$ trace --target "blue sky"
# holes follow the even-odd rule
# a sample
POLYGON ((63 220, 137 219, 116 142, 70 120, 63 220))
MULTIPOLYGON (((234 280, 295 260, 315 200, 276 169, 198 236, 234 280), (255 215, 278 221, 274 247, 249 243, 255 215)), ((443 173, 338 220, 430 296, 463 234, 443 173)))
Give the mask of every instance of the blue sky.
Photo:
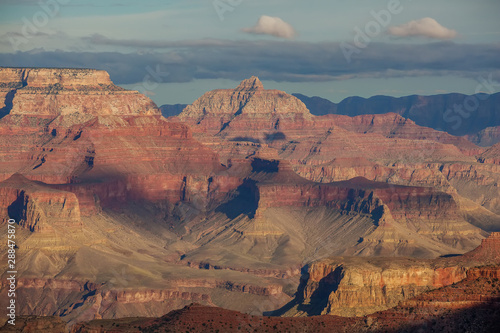
MULTIPOLYGON (((324 97, 336 102, 353 95, 367 97, 380 94, 396 96, 453 92, 472 94, 477 90, 479 77, 500 80, 500 19, 500 1, 431 0, 348 0, 201 0, 167 1, 154 0, 136 1, 110 0, 1 0, 0 5, 0 66, 37 66, 90 67, 108 70, 116 84, 146 92, 157 104, 190 103, 204 92, 216 88, 230 88, 249 75, 259 75, 266 87, 324 97), (377 22, 374 13, 383 18, 377 22)), ((500 87, 493 85, 496 92, 500 87)))

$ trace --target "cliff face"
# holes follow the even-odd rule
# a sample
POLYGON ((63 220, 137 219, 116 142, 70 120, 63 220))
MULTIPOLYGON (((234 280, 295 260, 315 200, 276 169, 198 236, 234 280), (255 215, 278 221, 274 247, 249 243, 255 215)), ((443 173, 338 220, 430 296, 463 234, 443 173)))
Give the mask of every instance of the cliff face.
POLYGON ((481 155, 479 159, 481 163, 487 163, 491 164, 500 165, 500 143, 494 145, 488 149, 481 155))
POLYGON ((499 271, 499 265, 495 266, 486 266, 468 269, 466 278, 460 282, 441 288, 436 289, 400 303, 396 308, 373 314, 369 316, 372 327, 381 330, 431 331, 438 332, 446 331, 451 332, 465 330, 480 332, 494 332, 500 329, 497 318, 500 313, 499 294, 500 289, 497 284, 499 271))
POLYGON ((486 154, 484 149, 473 144, 464 138, 423 126, 398 111, 390 113, 336 115, 312 116, 306 108, 291 96, 281 92, 264 89, 256 77, 244 81, 235 90, 215 90, 206 94, 184 110, 179 117, 192 128, 195 137, 218 153, 223 164, 230 166, 235 161, 256 157, 289 162, 293 170, 301 176, 315 182, 327 183, 360 177, 379 182, 418 187, 431 187, 450 194, 458 201, 469 201, 467 209, 459 206, 460 214, 470 222, 489 231, 495 231, 500 225, 498 189, 495 185, 499 181, 498 170, 494 169, 498 153, 493 150, 486 154), (448 169, 468 168, 470 170, 450 175, 448 169))
POLYGON ((257 219, 263 218, 267 211, 279 207, 297 208, 304 207, 316 209, 323 207, 335 209, 345 215, 366 216, 373 220, 375 231, 361 235, 357 243, 352 245, 344 254, 353 255, 386 255, 393 254, 409 256, 432 257, 439 255, 438 244, 450 246, 459 252, 465 252, 477 246, 482 238, 483 231, 468 223, 459 212, 460 208, 452 195, 427 187, 400 186, 370 181, 360 176, 347 181, 327 183, 315 183, 299 177, 291 171, 286 163, 280 161, 277 172, 271 173, 264 179, 261 172, 254 177, 257 181, 254 192, 257 204, 255 215, 257 219))
POLYGON ((293 96, 277 90, 265 90, 257 76, 243 81, 235 90, 216 90, 206 93, 192 104, 185 108, 178 118, 188 124, 193 125, 194 130, 214 134, 222 132, 231 137, 253 137, 257 135, 256 139, 263 139, 261 132, 264 128, 270 131, 286 129, 299 129, 311 123, 312 116, 302 102, 293 96))
POLYGON ((19 225, 33 232, 52 232, 56 229, 61 228, 77 230, 81 228, 82 224, 80 218, 80 207, 77 197, 74 193, 52 189, 32 182, 22 176, 17 174, 8 179, 7 181, 0 183, 0 192, 2 196, 1 204, 3 212, 2 217, 6 218, 8 216, 16 220, 19 225))
POLYGON ((259 191, 259 209, 265 209, 270 207, 291 206, 307 206, 311 207, 324 206, 331 206, 343 210, 351 210, 367 214, 371 214, 385 203, 391 211, 393 217, 400 220, 424 217, 436 219, 448 217, 452 219, 458 217, 456 213, 457 206, 451 195, 426 188, 395 186, 372 182, 360 177, 349 181, 324 184, 266 184, 258 185, 259 191))
POLYGON ((498 233, 492 233, 479 247, 463 256, 430 260, 417 260, 397 258, 341 258, 327 259, 313 263, 307 267, 307 271, 303 276, 297 294, 296 305, 288 314, 303 314, 311 315, 326 314, 344 316, 361 316, 393 307, 399 303, 427 291, 455 284, 465 279, 474 280, 480 278, 488 278, 493 279, 498 276, 498 267, 493 269, 475 267, 486 265, 498 265, 500 258, 500 237, 498 233))
POLYGON ((233 331, 237 326, 239 331, 267 332, 271 331, 286 332, 350 333, 367 332, 456 332, 463 331, 486 332, 497 332, 500 328, 497 318, 500 313, 499 294, 500 289, 497 284, 498 266, 477 268, 469 270, 481 273, 477 276, 469 275, 461 282, 421 294, 408 300, 401 302, 394 308, 362 317, 340 317, 332 315, 317 316, 304 318, 300 317, 256 317, 215 307, 208 307, 197 304, 191 304, 179 310, 171 312, 160 318, 138 318, 108 321, 99 320, 75 325, 72 329, 73 333, 94 332, 116 332, 117 328, 127 332, 134 331, 132 327, 140 327, 145 330, 160 327, 164 332, 173 331, 203 332, 210 331, 233 331))
POLYGON ((458 282, 466 278, 466 269, 460 266, 441 268, 432 267, 428 262, 407 262, 391 259, 388 264, 364 262, 353 263, 348 260, 340 260, 336 263, 332 262, 323 262, 315 263, 310 266, 306 286, 303 293, 305 307, 309 304, 312 310, 306 311, 308 315, 316 314, 314 308, 318 306, 323 292, 328 292, 327 301, 320 314, 327 314, 345 316, 359 316, 393 307, 403 300, 417 295, 423 292, 458 282))
POLYGON ((127 91, 114 85, 105 71, 82 69, 68 69, 26 68, 22 69, 2 68, 0 72, 0 92, 5 99, 4 105, 10 105, 10 115, 22 115, 53 116, 71 114, 110 115, 160 115, 159 111, 154 103, 148 98, 134 91, 127 91))
MULTIPOLYGON (((435 257, 443 254, 462 253, 477 246, 486 233, 467 222, 478 216, 473 203, 465 202, 455 190, 463 183, 494 187, 497 165, 477 162, 474 145, 420 127, 395 115, 354 119, 314 118, 298 100, 282 92, 264 89, 256 77, 245 81, 236 89, 211 91, 187 109, 180 118, 166 120, 149 108, 144 96, 129 104, 128 97, 136 95, 113 86, 105 73, 97 71, 9 69, 3 73, 8 114, 0 120, 0 218, 14 217, 21 227, 20 277, 30 279, 42 276, 58 282, 31 281, 23 285, 23 313, 64 314, 70 320, 134 315, 158 315, 193 300, 244 311, 264 311, 284 305, 297 284, 301 265, 334 255, 435 257), (263 301, 273 303, 266 309, 259 307, 263 301), (66 284, 68 280, 81 284, 75 288, 66 284), (62 97, 74 95, 68 102, 62 97)), ((323 280, 317 272, 318 284, 305 288, 307 297, 314 301, 317 289, 337 284, 342 293, 323 300, 319 314, 329 305, 332 312, 345 301, 356 306, 366 301, 368 309, 378 309, 410 295, 463 277, 462 271, 424 264, 400 264, 411 273, 400 272, 400 266, 385 268, 376 263, 359 264, 354 260, 352 269, 339 261, 320 269, 330 278, 323 280), (366 273, 360 277, 356 268, 366 273), (383 289, 376 281, 384 281, 383 289)), ((480 201, 494 201, 493 189, 480 201)))
POLYGON ((494 127, 488 127, 482 130, 475 134, 467 135, 466 134, 465 138, 477 145, 484 147, 488 147, 496 144, 500 142, 500 126, 496 126, 494 127))
POLYGON ((22 174, 29 179, 51 184, 58 184, 57 189, 74 193, 82 206, 82 211, 86 216, 99 212, 102 206, 107 207, 133 200, 159 201, 166 200, 173 203, 183 200, 189 202, 195 193, 204 192, 205 204, 231 189, 235 181, 214 175, 222 169, 216 154, 193 139, 190 130, 185 124, 165 121, 152 101, 137 92, 125 90, 114 85, 105 71, 70 69, 24 69, 2 68, 0 72, 0 87, 7 96, 5 100, 7 115, 0 120, 0 181, 16 173, 22 174))

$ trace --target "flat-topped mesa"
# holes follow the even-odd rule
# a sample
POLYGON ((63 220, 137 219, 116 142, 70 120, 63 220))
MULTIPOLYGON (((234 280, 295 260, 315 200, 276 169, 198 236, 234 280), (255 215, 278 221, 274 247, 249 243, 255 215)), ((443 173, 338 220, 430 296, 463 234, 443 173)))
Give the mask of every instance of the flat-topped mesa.
MULTIPOLYGON (((124 90, 115 86, 111 80, 108 73, 102 70, 89 69, 39 68, 0 68, 0 85, 4 84, 15 83, 17 87, 22 86, 28 86, 32 88, 40 88, 44 89, 54 85, 59 85, 63 89, 73 89, 79 86, 85 86, 100 87, 113 86, 117 90, 124 90)), ((106 87, 109 89, 113 89, 113 87, 106 87)))
POLYGON ((245 80, 235 89, 218 89, 206 93, 191 105, 187 106, 178 117, 189 124, 208 132, 212 131, 217 132, 228 127, 235 129, 268 130, 285 129, 291 127, 303 126, 305 121, 311 121, 313 117, 305 105, 297 98, 282 91, 276 90, 266 90, 259 79, 255 76, 245 80))
POLYGON ((20 226, 33 232, 52 232, 56 229, 61 228, 75 230, 80 230, 82 225, 79 201, 76 195, 73 193, 56 189, 42 183, 34 182, 19 174, 15 174, 8 179, 0 183, 0 223, 4 223, 9 218, 13 218, 20 226))
POLYGON ((16 115, 25 115, 41 117, 53 117, 70 114, 83 114, 95 116, 108 115, 160 115, 158 108, 149 98, 135 91, 129 91, 114 85, 106 71, 89 69, 36 68, 0 68, 0 116, 7 114, 16 115))

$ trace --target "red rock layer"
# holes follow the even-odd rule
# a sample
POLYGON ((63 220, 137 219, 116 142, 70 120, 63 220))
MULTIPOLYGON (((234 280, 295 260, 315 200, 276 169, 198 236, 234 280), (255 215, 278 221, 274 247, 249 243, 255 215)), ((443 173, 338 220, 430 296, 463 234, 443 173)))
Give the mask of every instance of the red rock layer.
POLYGON ((488 147, 496 144, 500 142, 500 126, 496 126, 494 127, 490 127, 486 128, 475 134, 467 135, 466 134, 465 138, 477 145, 484 147, 488 147))
POLYGON ((474 260, 482 262, 493 263, 500 262, 500 232, 492 232, 488 238, 482 240, 482 242, 480 246, 472 251, 469 252, 464 255, 463 258, 469 260, 474 260))
MULTIPOLYGON (((165 120, 160 114, 153 102, 143 95, 114 86, 106 72, 91 70, 55 69, 23 69, 1 68, 0 73, 0 89, 13 98, 5 100, 9 107, 9 114, 0 120, 0 182, 18 172, 29 179, 55 185, 49 188, 75 193, 75 206, 81 205, 81 212, 85 217, 99 212, 102 207, 118 206, 129 200, 175 203, 179 201, 191 202, 194 198, 201 199, 203 205, 221 198, 241 182, 238 178, 216 174, 225 169, 220 164, 217 154, 197 142, 186 125, 165 120)), ((2 206, 2 210, 11 205, 13 201, 2 206)), ((7 212, 3 211, 2 219, 7 212)))
POLYGON ((498 143, 493 146, 487 150, 480 156, 479 161, 482 163, 486 163, 500 165, 500 143, 498 143))
POLYGON ((435 130, 430 128, 417 125, 411 120, 394 113, 386 113, 388 114, 368 115, 362 115, 353 117, 336 115, 330 115, 316 118, 318 122, 324 123, 330 121, 335 125, 343 128, 351 132, 360 133, 370 133, 382 135, 389 138, 407 139, 416 140, 429 140, 445 144, 451 144, 459 147, 462 151, 468 155, 474 155, 483 150, 463 138, 454 136, 447 133, 435 130))
POLYGON ((462 213, 473 223, 488 231, 499 229, 500 217, 494 215, 500 213, 500 203, 498 199, 498 170, 493 169, 499 154, 492 149, 488 153, 464 138, 421 126, 394 113, 351 117, 336 115, 314 117, 301 105, 294 102, 291 96, 272 90, 265 90, 255 77, 244 82, 235 90, 216 90, 206 94, 182 112, 179 118, 190 125, 199 140, 219 153, 224 164, 230 165, 233 159, 242 159, 256 156, 261 158, 286 160, 292 164, 293 170, 303 177, 316 182, 326 183, 361 177, 380 182, 421 187, 430 187, 474 201, 462 213), (468 172, 449 177, 445 173, 449 168, 471 168, 468 172), (481 212, 481 206, 491 211, 488 222, 481 212), (277 101, 287 102, 288 107, 277 101))
POLYGON ((181 120, 193 125, 198 130, 215 134, 228 127, 237 131, 242 129, 251 130, 290 128, 300 128, 313 117, 302 102, 293 96, 277 90, 265 90, 257 76, 244 81, 234 90, 216 90, 206 93, 191 105, 185 108, 179 116, 181 120))
POLYGON ((4 95, 11 94, 13 98, 8 102, 12 104, 10 114, 35 114, 39 116, 56 116, 62 114, 118 115, 160 114, 156 106, 151 100, 135 91, 128 91, 114 85, 105 71, 82 69, 17 68, 1 68, 0 73, 0 88, 4 95))
MULTIPOLYGON (((160 318, 133 318, 110 321, 97 320, 76 325, 72 329, 72 333, 101 332, 137 332, 150 329, 159 332, 234 332, 316 332, 320 333, 345 332, 450 332, 468 331, 479 332, 498 332, 500 325, 497 320, 500 313, 500 289, 494 277, 471 277, 459 283, 422 294, 409 300, 402 302, 394 308, 363 317, 348 318, 329 315, 304 318, 292 317, 257 317, 213 307, 205 307, 198 304, 192 304, 180 310, 173 311, 160 318)), ((498 267, 479 268, 480 271, 498 271, 498 267)))
POLYGON ((498 233, 492 233, 478 248, 460 257, 445 259, 425 260, 369 258, 338 258, 319 261, 308 266, 307 274, 303 277, 297 296, 298 307, 289 313, 304 313, 309 315, 320 314, 329 314, 345 316, 357 316, 364 315, 395 306, 401 301, 420 294, 426 291, 454 284, 467 278, 474 279, 481 277, 496 279, 499 273, 498 269, 478 269, 474 267, 492 263, 496 265, 500 262, 499 250, 500 246, 500 238, 498 233))
POLYGON ((76 228, 80 228, 82 225, 80 218, 80 206, 76 195, 71 192, 56 190, 31 181, 20 175, 16 174, 0 184, 0 203, 2 208, 0 211, 5 222, 8 216, 15 219, 18 224, 31 231, 44 232, 48 232, 58 228, 63 228, 67 229, 76 228))
POLYGON ((384 204, 388 206, 394 218, 399 219, 423 218, 434 219, 444 218, 449 219, 458 218, 456 203, 450 195, 427 188, 396 186, 391 186, 387 184, 371 182, 361 177, 349 181, 324 184, 296 184, 270 183, 258 184, 259 210, 263 210, 270 207, 291 206, 305 206, 309 207, 328 206, 342 210, 355 211, 370 214, 384 204))

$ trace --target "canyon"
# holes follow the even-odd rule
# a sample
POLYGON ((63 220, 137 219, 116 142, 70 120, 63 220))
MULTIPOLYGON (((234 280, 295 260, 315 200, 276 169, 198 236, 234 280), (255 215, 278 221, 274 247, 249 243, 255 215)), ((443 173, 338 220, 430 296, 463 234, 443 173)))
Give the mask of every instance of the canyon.
MULTIPOLYGON (((139 332, 143 331, 170 332, 186 331, 193 332, 221 331, 260 332, 278 331, 285 332, 408 332, 451 332, 472 330, 476 331, 493 332, 500 328, 497 320, 500 313, 499 283, 500 269, 498 265, 473 268, 468 270, 464 279, 456 283, 425 292, 401 302, 394 308, 359 317, 342 317, 334 315, 325 315, 309 317, 258 317, 214 307, 208 307, 197 304, 191 304, 179 310, 173 311, 160 318, 130 318, 114 320, 96 320, 76 325, 71 329, 72 333, 97 332, 139 332)), ((32 322, 39 323, 42 319, 32 318, 32 322)))
POLYGON ((300 285, 294 301, 286 307, 285 316, 323 315, 327 314, 350 317, 362 316, 395 307, 408 299, 433 290, 452 285, 465 280, 486 277, 496 278, 500 272, 497 267, 500 260, 500 233, 496 232, 484 239, 478 248, 461 256, 448 258, 440 258, 428 260, 418 260, 406 258, 363 258, 359 257, 343 258, 331 258, 315 262, 308 266, 300 285))
MULTIPOLYGON (((431 271, 421 270, 422 264, 408 259, 389 262, 369 262, 382 270, 382 276, 374 276, 367 272, 354 269, 352 261, 334 269, 331 261, 317 264, 314 268, 310 267, 304 281, 308 285, 302 290, 305 292, 303 301, 310 298, 311 286, 316 294, 318 287, 332 289, 327 284, 338 283, 338 279, 347 280, 348 288, 342 280, 337 289, 328 296, 328 314, 305 317, 299 316, 269 316, 260 317, 220 308, 193 303, 158 318, 146 318, 136 317, 108 320, 96 319, 74 325, 71 329, 71 333, 98 332, 177 332, 182 331, 195 332, 220 331, 257 332, 279 331, 288 332, 420 332, 424 330, 430 332, 451 332, 469 330, 492 332, 500 328, 497 320, 500 313, 500 287, 498 283, 500 276, 500 233, 493 233, 475 250, 462 256, 430 260, 423 265, 428 267, 435 265, 431 271), (399 291, 399 302, 393 299, 391 308, 374 312, 371 308, 370 314, 347 317, 331 313, 332 307, 338 299, 331 294, 350 293, 361 300, 359 287, 355 287, 356 280, 361 279, 367 281, 373 279, 374 285, 367 284, 361 288, 379 288, 378 292, 365 290, 366 294, 363 300, 378 297, 389 299, 399 291), (394 282, 399 285, 395 289, 384 288, 384 283, 395 286, 394 282), (353 270, 336 273, 339 267, 345 270, 353 270), (356 279, 351 273, 359 274, 356 279), (455 266, 466 263, 465 267, 455 266)), ((58 317, 22 317, 21 331, 26 332, 32 327, 50 328, 55 332, 64 332, 68 329, 58 317)), ((343 303, 353 305, 350 311, 361 312, 373 304, 351 302, 353 297, 348 297, 343 303)), ((310 308, 321 303, 316 302, 301 304, 310 308)), ((285 310, 290 311, 290 307, 286 305, 285 310)), ((359 268, 360 261, 354 263, 359 268)), ((365 259, 367 264, 371 259, 365 259)))
MULTIPOLYGON (((193 303, 201 304, 170 314, 169 320, 184 313, 219 313, 217 307, 228 309, 223 316, 249 316, 278 311, 281 316, 329 315, 335 328, 359 320, 351 317, 379 314, 450 285, 492 277, 474 268, 498 264, 498 232, 500 228, 500 152, 498 144, 485 149, 463 138, 423 126, 396 113, 314 116, 300 99, 279 90, 267 90, 256 76, 245 80, 235 89, 219 89, 206 93, 177 116, 166 118, 147 96, 115 86, 105 71, 82 69, 0 68, 0 221, 0 230, 6 234, 8 218, 16 221, 19 315, 47 317, 38 324, 60 326, 60 321, 48 319, 55 315, 76 332, 86 330, 77 323, 131 317, 159 317, 193 303)), ((2 282, 0 307, 5 305, 7 285, 2 282)), ((269 324, 278 325, 280 319, 270 319, 269 324)), ((297 323, 313 323, 297 318, 297 323)), ((161 319, 148 319, 151 325, 161 319)))

